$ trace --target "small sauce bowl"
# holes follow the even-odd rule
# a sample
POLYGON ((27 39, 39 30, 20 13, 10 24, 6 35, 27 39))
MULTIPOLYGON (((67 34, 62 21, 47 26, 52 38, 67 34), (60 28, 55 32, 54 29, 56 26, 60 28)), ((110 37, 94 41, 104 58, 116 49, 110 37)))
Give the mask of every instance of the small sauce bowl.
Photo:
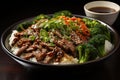
POLYGON ((84 9, 86 16, 87 16, 98 19, 108 24, 109 25, 113 25, 117 18, 120 11, 120 6, 117 4, 113 2, 107 1, 91 1, 93 2, 88 2, 88 3, 84 5, 84 9))

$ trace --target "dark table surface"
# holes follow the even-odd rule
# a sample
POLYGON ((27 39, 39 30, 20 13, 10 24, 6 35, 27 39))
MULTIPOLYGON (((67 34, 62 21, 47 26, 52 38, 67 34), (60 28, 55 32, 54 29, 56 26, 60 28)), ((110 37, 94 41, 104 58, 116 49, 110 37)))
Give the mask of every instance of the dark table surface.
MULTIPOLYGON (((103 63, 103 64, 98 67, 93 67, 96 69, 93 69, 89 72, 73 72, 65 74, 63 73, 59 73, 59 75, 55 75, 51 73, 52 74, 43 74, 40 72, 36 72, 32 71, 32 72, 28 69, 25 68, 21 65, 15 61, 6 54, 5 54, 0 45, 0 80, 32 80, 44 78, 53 79, 72 79, 72 78, 80 80, 80 79, 83 80, 89 79, 92 80, 120 80, 120 50, 119 50, 113 55, 104 62, 103 63), (43 77, 44 76, 46 77, 43 77)), ((0 37, 2 33, 7 27, 8 27, 14 23, 25 18, 26 18, 30 17, 35 16, 41 13, 45 13, 47 14, 52 13, 56 11, 63 10, 69 10, 73 13, 75 14, 84 15, 83 5, 89 1, 83 0, 77 0, 65 1, 59 0, 55 2, 53 1, 49 2, 51 1, 46 2, 45 0, 35 0, 33 1, 26 2, 22 1, 17 1, 16 0, 17 4, 15 4, 11 2, 2 2, 3 6, 0 6, 0 14, 1 12, 0 19, 0 37)), ((120 23, 120 17, 119 15, 116 21, 111 27, 115 27, 114 28, 120 35, 120 29, 119 31, 120 23)), ((117 4, 118 2, 118 0, 116 0, 117 4)), ((115 0, 113 1, 115 2, 115 0)))

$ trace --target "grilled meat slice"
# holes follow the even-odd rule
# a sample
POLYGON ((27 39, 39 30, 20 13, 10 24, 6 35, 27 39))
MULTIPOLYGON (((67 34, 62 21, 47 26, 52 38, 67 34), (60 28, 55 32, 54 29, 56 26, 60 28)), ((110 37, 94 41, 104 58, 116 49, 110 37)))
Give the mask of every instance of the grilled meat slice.
POLYGON ((16 55, 19 56, 28 48, 28 45, 23 45, 18 51, 16 55))
POLYGON ((75 47, 72 42, 65 39, 60 39, 62 40, 55 40, 54 42, 56 45, 64 50, 66 51, 64 52, 70 53, 74 56, 76 56, 75 51, 75 47))
POLYGON ((75 44, 76 45, 77 45, 83 42, 77 34, 73 31, 72 30, 70 37, 71 35, 71 39, 75 44))

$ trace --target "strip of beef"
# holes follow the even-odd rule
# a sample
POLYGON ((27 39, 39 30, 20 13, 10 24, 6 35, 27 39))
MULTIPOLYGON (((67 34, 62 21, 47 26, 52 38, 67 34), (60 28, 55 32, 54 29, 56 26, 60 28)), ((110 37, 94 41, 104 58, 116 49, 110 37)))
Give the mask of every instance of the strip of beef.
POLYGON ((65 52, 70 53, 74 56, 76 56, 75 51, 75 47, 72 42, 65 39, 60 39, 62 40, 54 40, 54 43, 61 48, 65 50, 65 52))
POLYGON ((21 31, 23 32, 16 33, 15 36, 15 37, 19 37, 23 36, 25 31, 21 31))
POLYGON ((39 63, 41 61, 46 57, 46 53, 40 53, 42 52, 38 53, 34 53, 34 55, 39 63))
POLYGON ((60 51, 57 52, 55 62, 60 62, 61 58, 64 56, 64 52, 60 50, 60 51))
POLYGON ((37 45, 33 45, 29 46, 26 50, 26 52, 30 52, 36 50, 37 49, 37 45))
POLYGON ((51 51, 49 52, 48 52, 44 60, 43 59, 43 63, 46 63, 44 64, 49 63, 51 62, 51 61, 54 57, 54 53, 55 52, 51 51))
POLYGON ((28 48, 28 45, 23 45, 18 51, 16 55, 19 56, 28 48))
POLYGON ((47 49, 43 48, 40 50, 42 51, 38 50, 34 50, 30 53, 28 52, 23 55, 22 54, 22 58, 29 60, 30 58, 35 57, 36 58, 38 62, 44 59, 46 55, 47 49))
POLYGON ((48 52, 43 62, 43 63, 47 63, 60 62, 60 61, 64 54, 64 52, 61 48, 57 47, 55 47, 52 51, 48 52))
POLYGON ((14 46, 20 38, 19 37, 15 37, 12 43, 12 46, 14 46))
POLYGON ((38 44, 36 43, 38 42, 34 42, 33 45, 29 46, 26 50, 26 52, 28 52, 33 51, 37 49, 41 50, 42 48, 42 46, 38 44))
POLYGON ((20 37, 24 35, 23 32, 19 33, 21 32, 18 32, 14 34, 14 38, 11 45, 13 46, 22 38, 20 37))
POLYGON ((40 44, 41 46, 46 48, 50 50, 53 50, 55 48, 53 47, 49 44, 44 42, 40 42, 40 44))
POLYGON ((34 55, 39 63, 41 61, 46 57, 47 49, 43 48, 42 47, 41 52, 37 53, 34 53, 34 55))
POLYGON ((26 38, 21 38, 16 44, 18 45, 16 46, 22 47, 23 45, 24 44, 29 43, 27 44, 31 44, 30 40, 26 38))
POLYGON ((43 48, 41 50, 42 53, 47 53, 47 49, 43 48))
POLYGON ((53 30, 54 35, 59 36, 57 37, 62 38, 62 36, 59 31, 55 30, 54 32, 53 30))
POLYGON ((77 34, 73 31, 72 31, 70 36, 71 36, 72 41, 77 45, 83 42, 77 34))
POLYGON ((27 53, 23 56, 22 57, 22 58, 28 60, 33 57, 34 57, 34 54, 32 53, 27 53))

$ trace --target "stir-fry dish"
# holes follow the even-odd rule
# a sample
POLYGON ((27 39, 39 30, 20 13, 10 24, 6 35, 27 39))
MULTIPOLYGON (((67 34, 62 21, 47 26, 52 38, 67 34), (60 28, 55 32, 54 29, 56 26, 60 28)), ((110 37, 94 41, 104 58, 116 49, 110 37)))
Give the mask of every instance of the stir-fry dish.
POLYGON ((99 21, 87 18, 81 17, 77 17, 67 10, 62 10, 64 11, 60 11, 56 12, 52 15, 41 14, 33 18, 32 20, 23 22, 18 25, 16 29, 17 30, 13 30, 9 39, 9 44, 11 48, 11 52, 17 56, 26 60, 28 60, 34 62, 46 64, 78 64, 93 60, 98 59, 108 54, 111 49, 112 51, 113 46, 114 46, 111 40, 112 37, 111 34, 110 30, 106 27, 106 25, 101 24, 99 21))

